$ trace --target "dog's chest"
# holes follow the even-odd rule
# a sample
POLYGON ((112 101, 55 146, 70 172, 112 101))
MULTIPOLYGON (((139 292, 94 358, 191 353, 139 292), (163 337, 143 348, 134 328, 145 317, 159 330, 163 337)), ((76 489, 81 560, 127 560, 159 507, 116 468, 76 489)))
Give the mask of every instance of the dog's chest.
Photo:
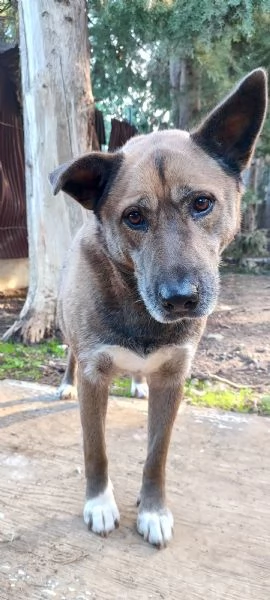
POLYGON ((142 373, 140 374, 148 375, 160 369, 163 364, 173 359, 175 353, 180 351, 184 355, 191 353, 191 345, 185 344, 179 347, 175 345, 164 347, 145 356, 142 356, 128 349, 118 346, 111 346, 103 347, 103 352, 105 351, 111 358, 116 369, 122 372, 127 372, 131 374, 142 373))

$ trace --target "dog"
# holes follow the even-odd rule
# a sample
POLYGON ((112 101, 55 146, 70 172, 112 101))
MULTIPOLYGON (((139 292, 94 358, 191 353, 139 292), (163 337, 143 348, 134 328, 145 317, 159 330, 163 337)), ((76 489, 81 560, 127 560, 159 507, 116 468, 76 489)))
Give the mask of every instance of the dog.
POLYGON ((50 176, 54 195, 63 190, 90 211, 89 219, 75 237, 62 274, 58 304, 59 323, 69 347, 68 364, 61 391, 74 389, 76 377, 83 435, 86 487, 84 522, 94 532, 104 537, 119 525, 119 513, 109 476, 104 434, 109 387, 112 379, 118 372, 130 372, 140 377, 146 376, 149 386, 148 421, 148 447, 138 504, 137 531, 150 543, 160 548, 167 545, 173 535, 173 516, 165 502, 165 468, 171 433, 182 395, 185 380, 209 315, 216 305, 219 288, 219 263, 222 252, 236 234, 240 221, 240 201, 243 190, 241 175, 250 162, 265 117, 267 81, 264 69, 256 69, 247 75, 192 133, 178 130, 160 131, 134 137, 115 153, 90 153, 58 167, 50 176))

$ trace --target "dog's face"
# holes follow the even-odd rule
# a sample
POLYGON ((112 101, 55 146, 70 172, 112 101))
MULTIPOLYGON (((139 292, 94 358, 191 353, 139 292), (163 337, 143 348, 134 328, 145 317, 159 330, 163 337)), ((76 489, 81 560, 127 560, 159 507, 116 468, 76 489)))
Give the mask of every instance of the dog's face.
POLYGON ((121 267, 134 271, 139 292, 151 316, 160 322, 168 322, 186 317, 200 317, 210 313, 216 302, 218 290, 218 265, 221 251, 233 237, 239 225, 239 212, 240 190, 239 178, 228 176, 221 167, 193 142, 189 134, 181 131, 167 131, 132 139, 123 149, 124 159, 108 196, 99 213, 107 248, 114 261, 121 267))
POLYGON ((112 259, 120 268, 134 273, 140 295, 148 311, 154 319, 163 323, 208 315, 214 309, 218 292, 218 269, 220 254, 238 231, 240 218, 241 173, 249 161, 264 118, 266 101, 265 74, 262 70, 256 70, 243 80, 235 92, 212 112, 199 128, 191 134, 176 130, 159 132, 133 138, 122 148, 121 153, 109 155, 96 153, 86 156, 60 168, 52 176, 55 193, 61 188, 97 214, 106 250, 112 259))

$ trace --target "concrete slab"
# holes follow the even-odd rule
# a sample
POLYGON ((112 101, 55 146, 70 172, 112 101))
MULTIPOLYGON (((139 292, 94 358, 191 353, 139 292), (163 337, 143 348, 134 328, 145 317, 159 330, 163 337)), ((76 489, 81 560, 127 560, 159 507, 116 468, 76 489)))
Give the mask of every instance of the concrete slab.
POLYGON ((108 414, 107 440, 111 474, 121 515, 120 528, 105 540, 87 532, 81 518, 84 493, 84 484, 80 424, 77 403, 57 401, 54 388, 2 380, 0 387, 0 600, 57 598, 62 600, 113 599, 146 600, 150 599, 213 600, 270 600, 270 460, 269 456, 270 422, 267 418, 226 413, 184 406, 180 411, 175 425, 168 466, 168 503, 175 516, 175 536, 170 546, 165 551, 157 551, 142 540, 135 530, 136 511, 135 502, 139 487, 145 453, 147 402, 111 399, 108 414))

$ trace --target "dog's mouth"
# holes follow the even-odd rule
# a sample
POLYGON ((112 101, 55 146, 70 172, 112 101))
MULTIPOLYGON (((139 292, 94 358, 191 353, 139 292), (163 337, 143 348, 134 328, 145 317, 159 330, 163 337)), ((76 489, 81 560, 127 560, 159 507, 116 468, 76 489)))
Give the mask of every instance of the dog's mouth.
POLYGON ((205 306, 203 305, 199 307, 193 308, 191 306, 189 310, 185 310, 174 312, 173 310, 169 312, 162 309, 156 305, 150 305, 144 302, 147 309, 151 316, 157 321, 161 323, 171 323, 180 321, 186 319, 197 319, 208 316, 213 312, 216 303, 214 301, 211 305, 205 306))

